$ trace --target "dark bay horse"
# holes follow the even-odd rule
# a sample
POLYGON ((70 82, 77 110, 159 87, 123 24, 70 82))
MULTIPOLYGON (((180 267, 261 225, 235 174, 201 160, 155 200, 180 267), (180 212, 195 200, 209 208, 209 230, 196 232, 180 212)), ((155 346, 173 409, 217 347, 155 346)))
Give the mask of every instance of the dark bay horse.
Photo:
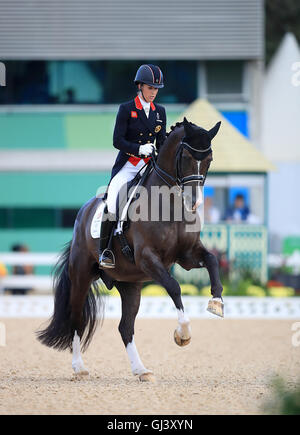
POLYGON ((81 349, 85 350, 90 342, 99 320, 103 314, 99 314, 99 301, 101 294, 97 284, 97 279, 106 277, 115 285, 121 295, 122 313, 119 330, 128 354, 133 374, 139 376, 140 380, 152 380, 152 372, 144 367, 136 348, 134 340, 134 322, 139 309, 142 284, 148 281, 155 281, 164 287, 174 302, 178 315, 178 325, 174 334, 175 341, 180 347, 190 343, 191 336, 189 319, 184 311, 179 284, 170 273, 171 266, 177 263, 186 270, 203 267, 207 268, 210 277, 212 298, 209 302, 208 310, 217 315, 223 317, 222 287, 216 257, 205 248, 200 240, 199 214, 196 212, 199 201, 199 186, 203 186, 212 158, 211 141, 219 130, 220 122, 208 131, 185 120, 172 128, 160 150, 156 160, 152 159, 153 170, 145 181, 144 188, 148 196, 143 195, 130 206, 135 210, 144 205, 150 206, 153 187, 167 187, 175 190, 176 195, 170 195, 170 218, 166 220, 162 219, 162 214, 165 204, 160 198, 158 202, 159 216, 157 221, 150 220, 132 220, 125 233, 128 242, 134 255, 134 263, 129 261, 122 252, 118 239, 114 236, 112 247, 116 261, 115 269, 99 269, 98 258, 99 239, 92 238, 90 232, 91 222, 101 200, 95 197, 90 200, 79 210, 74 227, 73 237, 62 254, 55 272, 54 288, 55 292, 54 313, 48 326, 43 330, 37 332, 38 339, 45 345, 61 350, 69 348, 73 353, 72 366, 76 374, 87 374, 81 356, 81 349), (184 212, 180 220, 174 218, 175 203, 184 212), (197 222, 194 230, 186 231, 191 222, 197 222))

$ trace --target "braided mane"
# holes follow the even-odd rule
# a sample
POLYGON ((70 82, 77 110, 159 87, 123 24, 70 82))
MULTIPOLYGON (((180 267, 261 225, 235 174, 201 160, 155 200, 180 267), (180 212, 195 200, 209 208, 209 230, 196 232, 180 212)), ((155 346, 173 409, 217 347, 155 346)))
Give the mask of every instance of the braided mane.
MULTIPOLYGON (((182 121, 180 122, 176 122, 176 124, 171 126, 170 129, 172 131, 166 132, 166 137, 167 137, 177 128, 182 127, 182 126, 184 122, 182 121)), ((195 127, 199 127, 197 125, 191 122, 189 122, 189 124, 195 127)))
MULTIPOLYGON (((170 140, 171 138, 171 134, 184 125, 184 121, 180 121, 170 127, 170 131, 168 132, 166 132, 165 139, 159 151, 161 151, 165 144, 169 142, 168 139, 170 140)), ((191 126, 196 127, 198 134, 207 134, 207 132, 204 128, 200 127, 194 123, 188 121, 191 126)))
POLYGON ((171 126, 170 129, 172 131, 166 132, 166 137, 167 137, 171 134, 174 129, 178 127, 178 128, 182 126, 183 125, 183 121, 179 122, 176 122, 176 124, 171 126))

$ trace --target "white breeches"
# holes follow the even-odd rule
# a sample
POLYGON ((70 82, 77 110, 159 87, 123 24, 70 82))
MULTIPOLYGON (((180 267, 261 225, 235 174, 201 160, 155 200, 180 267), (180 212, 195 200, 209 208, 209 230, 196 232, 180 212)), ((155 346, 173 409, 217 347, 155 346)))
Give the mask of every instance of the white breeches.
POLYGON ((107 195, 107 204, 108 212, 115 214, 116 213, 117 197, 120 190, 123 185, 133 179, 137 173, 145 164, 144 160, 140 160, 138 164, 135 166, 130 162, 128 160, 118 173, 114 176, 109 185, 107 195))

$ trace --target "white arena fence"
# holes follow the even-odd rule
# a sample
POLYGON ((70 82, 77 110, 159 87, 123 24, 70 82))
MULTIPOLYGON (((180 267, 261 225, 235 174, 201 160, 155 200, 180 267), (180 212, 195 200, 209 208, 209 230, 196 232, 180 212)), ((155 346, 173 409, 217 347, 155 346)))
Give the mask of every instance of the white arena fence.
MULTIPOLYGON (((15 253, 9 252, 0 254, 0 263, 1 263, 7 266, 21 265, 34 265, 32 266, 40 265, 53 266, 57 261, 60 254, 56 253, 15 253)), ((14 288, 30 288, 43 291, 49 291, 52 287, 52 280, 51 276, 43 275, 9 275, 0 279, 0 291, 7 287, 7 289, 14 288)))
MULTIPOLYGON (((300 319, 300 297, 284 298, 276 298, 266 297, 262 298, 248 297, 235 297, 229 296, 224 298, 226 318, 267 318, 271 319, 286 318, 300 319)), ((0 296, 0 318, 19 318, 50 317, 53 312, 53 295, 45 295, 7 296, 0 296)), ((167 296, 157 297, 143 296, 138 316, 145 318, 177 318, 177 313, 171 298, 167 296)), ((49 292, 52 287, 52 280, 51 276, 33 275, 11 275, 1 278, 0 283, 0 288, 31 288, 49 292)), ((6 265, 54 265, 58 258, 58 253, 0 253, 0 262, 6 265)), ((206 311, 208 298, 199 296, 183 296, 185 309, 190 318, 217 318, 206 311)), ((105 318, 121 318, 121 305, 119 297, 105 296, 105 318)))
MULTIPOLYGON (((247 297, 224 297, 225 309, 225 318, 234 319, 300 319, 300 298, 296 297, 288 298, 275 298, 267 297, 263 298, 247 297)), ((49 318, 53 313, 53 295, 29 295, 27 296, 0 296, 0 319, 11 318, 49 318)), ((171 298, 167 296, 159 297, 142 296, 140 309, 138 315, 139 318, 177 318, 177 313, 171 298)), ((223 320, 206 311, 208 297, 188 296, 183 296, 183 302, 186 312, 190 318, 197 318, 223 320)), ((105 296, 105 318, 121 319, 121 304, 120 297, 105 296)))

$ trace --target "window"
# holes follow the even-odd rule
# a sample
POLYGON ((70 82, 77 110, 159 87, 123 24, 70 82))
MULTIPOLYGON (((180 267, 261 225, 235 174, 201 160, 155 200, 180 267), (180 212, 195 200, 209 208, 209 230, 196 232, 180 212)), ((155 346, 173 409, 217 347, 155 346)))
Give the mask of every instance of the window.
POLYGON ((231 94, 243 94, 243 73, 244 63, 241 61, 208 61, 206 63, 207 91, 208 95, 231 94))
POLYGON ((62 209, 61 212, 62 217, 61 222, 61 226, 64 228, 72 228, 74 225, 75 221, 78 211, 78 209, 62 209))
POLYGON ((79 209, 67 209, 45 208, 0 208, 0 228, 72 228, 74 225, 75 219, 79 209))
POLYGON ((0 104, 119 104, 132 98, 135 93, 134 77, 139 66, 144 63, 152 63, 161 66, 165 79, 165 88, 160 90, 158 101, 162 103, 190 103, 196 98, 197 86, 197 61, 176 61, 144 60, 136 61, 114 60, 112 61, 9 61, 5 63, 7 74, 7 85, 1 89, 0 98, 0 104))

